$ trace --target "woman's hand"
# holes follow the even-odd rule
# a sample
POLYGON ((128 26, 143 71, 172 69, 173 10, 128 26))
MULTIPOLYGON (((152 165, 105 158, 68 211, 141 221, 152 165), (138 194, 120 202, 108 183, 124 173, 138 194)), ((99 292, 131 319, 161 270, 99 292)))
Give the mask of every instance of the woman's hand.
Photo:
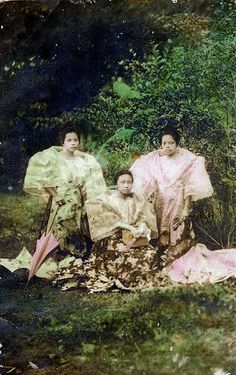
POLYGON ((176 230, 179 226, 180 225, 188 218, 188 215, 184 214, 182 215, 176 216, 173 220, 173 229, 176 230))
POLYGON ((141 224, 140 222, 138 229, 140 236, 141 237, 147 237, 148 239, 149 235, 150 237, 151 231, 147 226, 146 223, 142 222, 141 224))
POLYGON ((185 199, 184 203, 183 212, 182 210, 182 215, 178 215, 174 218, 173 219, 173 228, 175 231, 178 227, 180 225, 187 220, 188 220, 189 215, 190 211, 190 209, 191 197, 189 196, 185 199))
POLYGON ((66 203, 64 199, 64 198, 57 194, 54 196, 54 201, 60 206, 64 205, 66 203))
POLYGON ((135 227, 132 225, 126 224, 124 224, 120 226, 121 229, 125 229, 129 231, 132 235, 132 236, 136 238, 141 237, 141 233, 140 229, 135 227))
POLYGON ((140 230, 139 229, 132 226, 131 226, 129 230, 130 230, 131 233, 134 238, 137 238, 141 236, 140 230))
POLYGON ((66 203, 64 199, 64 198, 59 195, 54 187, 46 187, 45 189, 49 194, 53 196, 53 200, 60 206, 64 205, 66 203))

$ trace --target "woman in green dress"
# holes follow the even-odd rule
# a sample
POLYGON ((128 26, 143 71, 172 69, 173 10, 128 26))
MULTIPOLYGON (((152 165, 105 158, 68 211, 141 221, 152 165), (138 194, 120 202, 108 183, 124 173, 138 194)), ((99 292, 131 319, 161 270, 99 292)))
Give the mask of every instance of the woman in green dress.
POLYGON ((47 230, 51 230, 59 242, 61 251, 65 253, 69 253, 76 256, 82 256, 86 253, 85 239, 86 235, 85 231, 86 215, 84 204, 87 199, 93 198, 105 191, 106 187, 101 168, 99 164, 94 157, 86 153, 79 151, 80 139, 77 131, 72 128, 68 128, 61 134, 62 142, 62 146, 53 146, 41 152, 36 153, 29 161, 24 183, 24 191, 29 194, 39 196, 51 201, 50 214, 47 226, 47 230))

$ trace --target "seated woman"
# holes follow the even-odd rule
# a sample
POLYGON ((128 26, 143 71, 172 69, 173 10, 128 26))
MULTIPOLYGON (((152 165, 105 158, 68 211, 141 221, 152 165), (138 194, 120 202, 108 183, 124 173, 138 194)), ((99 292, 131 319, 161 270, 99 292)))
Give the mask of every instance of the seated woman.
POLYGON ((159 231, 158 245, 163 267, 168 266, 166 270, 172 280, 180 282, 187 282, 218 281, 236 274, 236 254, 230 250, 220 250, 220 253, 209 251, 204 245, 196 244, 196 242, 189 215, 189 209, 191 201, 196 201, 203 198, 210 197, 213 193, 212 186, 204 164, 204 158, 196 155, 189 151, 179 147, 180 136, 177 131, 172 128, 167 128, 163 131, 161 140, 162 150, 158 150, 143 156, 135 162, 131 168, 134 178, 134 190, 153 200, 156 208, 156 212, 159 231))
POLYGON ((83 263, 73 262, 69 268, 63 268, 55 278, 55 283, 61 285, 65 290, 67 287, 84 286, 95 291, 104 291, 114 286, 126 290, 134 290, 154 286, 157 281, 157 260, 156 249, 150 245, 148 240, 157 237, 155 212, 152 205, 139 195, 131 192, 133 181, 133 177, 130 171, 126 170, 122 170, 116 174, 115 180, 116 190, 108 191, 96 198, 88 200, 86 204, 86 208, 88 215, 91 237, 95 243, 93 249, 92 254, 89 260, 83 263), (85 281, 81 283, 83 276, 85 281))

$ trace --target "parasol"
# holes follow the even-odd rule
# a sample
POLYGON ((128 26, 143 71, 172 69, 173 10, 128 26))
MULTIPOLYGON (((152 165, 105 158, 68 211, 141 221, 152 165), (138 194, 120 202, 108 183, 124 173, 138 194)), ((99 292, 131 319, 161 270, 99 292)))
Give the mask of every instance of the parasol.
POLYGON ((51 251, 55 249, 59 244, 59 242, 53 234, 51 230, 54 221, 59 207, 59 204, 57 208, 55 211, 51 224, 50 228, 47 228, 47 231, 43 233, 41 237, 37 241, 35 253, 33 255, 30 262, 29 267, 28 281, 31 279, 40 267, 44 261, 51 251))

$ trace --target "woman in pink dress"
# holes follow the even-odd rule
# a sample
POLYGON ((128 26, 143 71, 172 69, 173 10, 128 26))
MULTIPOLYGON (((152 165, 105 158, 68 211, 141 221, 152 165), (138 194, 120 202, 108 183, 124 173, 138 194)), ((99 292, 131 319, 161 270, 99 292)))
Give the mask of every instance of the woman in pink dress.
POLYGON ((204 198, 210 197, 213 193, 213 189, 207 172, 205 166, 204 157, 198 156, 187 150, 179 147, 180 138, 178 132, 171 128, 166 128, 163 132, 161 142, 162 150, 157 150, 143 156, 135 162, 131 168, 134 178, 134 191, 141 192, 147 196, 154 202, 159 230, 159 240, 158 245, 160 257, 160 266, 164 267, 168 266, 169 277, 174 281, 181 282, 189 282, 217 280, 231 276, 233 272, 236 276, 236 252, 227 250, 222 250, 215 252, 210 251, 203 245, 196 243, 191 221, 189 217, 190 207, 191 202, 204 198), (215 277, 211 277, 214 267, 214 263, 217 267, 215 273, 215 277), (230 270, 229 267, 229 257, 230 259, 230 270), (216 254, 218 255, 216 263, 216 254))

